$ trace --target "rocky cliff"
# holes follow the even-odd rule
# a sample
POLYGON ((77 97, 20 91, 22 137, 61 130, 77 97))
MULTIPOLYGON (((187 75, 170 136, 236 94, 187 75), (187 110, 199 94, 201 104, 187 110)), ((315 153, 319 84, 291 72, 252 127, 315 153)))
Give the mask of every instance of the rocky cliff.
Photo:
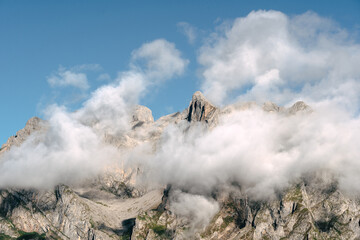
MULTIPOLYGON (((236 182, 232 185, 239 191, 223 191, 215 188, 209 197, 220 206, 205 227, 196 225, 193 218, 178 215, 171 210, 171 197, 178 190, 170 185, 157 187, 141 186, 136 183, 138 178, 146 174, 140 163, 136 168, 119 167, 111 168, 105 173, 83 182, 68 186, 60 184, 53 189, 29 189, 7 188, 0 190, 0 239, 165 239, 360 239, 360 202, 357 198, 347 196, 339 190, 337 180, 325 181, 315 173, 300 179, 291 186, 278 192, 275 196, 268 199, 258 199, 247 195, 236 182)), ((133 149, 145 142, 155 149, 158 144, 165 129, 170 125, 175 126, 186 123, 189 129, 195 124, 209 125, 208 132, 217 127, 220 116, 254 107, 256 103, 241 103, 219 108, 210 103, 200 92, 195 92, 187 109, 180 113, 171 114, 154 121, 150 110, 142 106, 135 107, 131 122, 132 129, 119 137, 103 133, 103 141, 120 149, 133 149)), ((24 129, 20 130, 3 145, 0 151, 0 165, 2 155, 14 147, 19 146, 31 135, 47 129, 47 122, 35 117, 29 120, 24 129)), ((293 115, 299 113, 311 114, 311 108, 301 101, 288 108, 280 107, 273 103, 268 102, 258 108, 270 114, 293 115)))

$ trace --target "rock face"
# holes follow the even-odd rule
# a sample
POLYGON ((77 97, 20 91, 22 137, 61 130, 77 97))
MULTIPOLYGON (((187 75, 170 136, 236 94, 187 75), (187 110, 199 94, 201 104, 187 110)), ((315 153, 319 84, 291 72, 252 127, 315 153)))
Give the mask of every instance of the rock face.
POLYGON ((37 117, 32 117, 34 118, 29 119, 26 124, 25 127, 17 132, 16 135, 10 137, 6 143, 2 145, 0 152, 0 154, 10 149, 11 146, 20 146, 30 134, 37 131, 46 129, 46 125, 44 121, 37 117))
POLYGON ((295 114, 299 112, 310 112, 312 111, 311 107, 306 104, 302 101, 298 101, 289 108, 288 111, 291 114, 295 114))
MULTIPOLYGON (((193 228, 192 220, 175 214, 170 208, 172 191, 171 187, 155 189, 141 188, 135 184, 136 176, 143 174, 141 166, 131 169, 112 167, 102 175, 73 186, 58 185, 53 190, 21 189, 0 189, 0 239, 83 239, 94 240, 105 239, 265 239, 360 239, 360 201, 343 195, 338 189, 336 181, 324 182, 314 176, 300 181, 279 194, 276 198, 265 201, 259 201, 248 196, 230 193, 224 197, 215 193, 211 197, 218 202, 220 209, 206 227, 199 229, 193 228)), ((161 137, 163 130, 169 125, 185 124, 188 128, 200 123, 215 128, 221 115, 256 107, 260 108, 256 103, 239 103, 220 109, 211 104, 200 92, 196 92, 193 96, 188 108, 181 113, 175 113, 162 117, 154 122, 151 110, 143 106, 139 106, 135 109, 130 123, 132 127, 130 131, 121 136, 104 135, 104 141, 121 149, 130 149, 144 142, 156 145, 161 137)), ((0 153, 7 151, 13 146, 18 146, 32 134, 46 130, 46 122, 36 117, 29 120, 24 129, 20 130, 3 145, 0 153)), ((284 114, 311 113, 311 108, 301 101, 288 108, 280 107, 273 103, 268 102, 263 105, 262 109, 270 114, 284 114)))
POLYGON ((221 206, 220 210, 214 217, 205 229, 199 229, 197 233, 192 237, 186 236, 186 231, 191 225, 191 220, 185 220, 176 216, 166 208, 164 211, 150 211, 143 213, 137 217, 132 239, 254 239, 297 239, 301 240, 306 239, 359 239, 360 235, 360 228, 359 223, 360 219, 359 212, 360 208, 359 201, 347 198, 340 193, 336 188, 335 183, 318 186, 302 182, 294 185, 276 199, 265 202, 252 200, 245 196, 240 197, 236 196, 230 196, 223 200, 217 199, 221 206))
POLYGON ((140 105, 136 107, 132 116, 132 122, 136 124, 151 123, 155 122, 154 121, 154 119, 152 115, 152 111, 148 108, 144 106, 140 106, 140 105))
POLYGON ((262 107, 264 111, 271 112, 280 112, 284 110, 284 108, 279 107, 279 106, 272 102, 266 102, 262 105, 264 106, 262 107))
POLYGON ((216 121, 217 115, 219 111, 216 107, 211 104, 203 95, 200 91, 198 91, 193 94, 192 99, 188 108, 186 117, 187 121, 192 122, 196 122, 196 121, 200 122, 202 121, 210 124, 216 121))

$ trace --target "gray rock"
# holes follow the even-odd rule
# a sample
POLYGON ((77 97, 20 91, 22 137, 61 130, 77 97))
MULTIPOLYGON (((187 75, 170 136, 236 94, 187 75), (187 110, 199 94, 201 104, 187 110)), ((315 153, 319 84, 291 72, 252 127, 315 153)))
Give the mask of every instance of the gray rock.
POLYGON ((295 114, 299 112, 308 113, 312 112, 312 108, 306 104, 302 101, 298 101, 289 108, 287 110, 288 113, 291 114, 295 114))
POLYGON ((193 94, 192 99, 187 110, 186 120, 189 122, 205 122, 211 125, 217 122, 217 121, 219 110, 206 99, 200 91, 198 91, 193 94))
POLYGON ((0 155, 4 152, 9 150, 13 146, 20 146, 27 138, 31 134, 40 130, 44 130, 46 127, 46 122, 43 120, 37 117, 31 117, 27 122, 24 128, 20 130, 16 133, 16 135, 10 137, 5 144, 3 144, 0 150, 0 155))
MULTIPOLYGON (((141 166, 126 168, 117 166, 93 179, 87 179, 81 184, 74 186, 60 185, 51 190, 23 189, 0 189, 0 233, 13 238, 20 237, 22 231, 46 235, 46 239, 86 239, 90 240, 101 239, 139 239, 277 239, 360 239, 360 201, 345 195, 338 190, 336 181, 325 182, 315 176, 307 176, 279 194, 276 199, 261 201, 243 195, 231 193, 221 198, 214 194, 213 198, 219 203, 220 209, 205 229, 193 230, 191 220, 178 216, 169 210, 168 200, 168 192, 158 189, 152 190, 135 185, 137 176, 142 174, 141 166)), ((104 141, 122 149, 130 149, 144 142, 153 144, 154 149, 167 125, 184 123, 189 125, 202 124, 215 128, 220 115, 259 106, 254 103, 237 103, 220 110, 208 101, 200 92, 196 92, 193 96, 188 108, 181 113, 175 113, 160 118, 154 122, 151 110, 143 106, 137 106, 130 122, 132 129, 120 136, 104 135, 104 141)), ((39 131, 46 131, 46 122, 36 117, 29 120, 24 129, 19 131, 4 144, 0 153, 7 151, 13 146, 18 146, 31 135, 39 131)), ((288 110, 268 101, 261 107, 265 111, 277 114, 294 114, 308 113, 313 110, 303 102, 297 102, 288 110)))

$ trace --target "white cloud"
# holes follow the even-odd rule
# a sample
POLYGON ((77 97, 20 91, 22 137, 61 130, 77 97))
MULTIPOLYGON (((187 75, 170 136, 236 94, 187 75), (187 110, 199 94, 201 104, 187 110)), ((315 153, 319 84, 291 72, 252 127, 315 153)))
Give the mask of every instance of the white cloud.
POLYGON ((290 18, 281 12, 273 11, 253 11, 245 17, 235 19, 231 24, 224 24, 212 36, 208 43, 201 48, 198 60, 203 67, 203 79, 202 88, 210 99, 219 104, 225 103, 232 100, 233 92, 237 91, 240 100, 256 100, 261 101, 272 100, 281 104, 286 104, 298 99, 317 102, 325 100, 329 100, 346 105, 350 108, 357 108, 359 99, 360 81, 360 71, 357 65, 360 60, 360 45, 352 41, 345 30, 338 27, 334 22, 310 12, 290 18))
POLYGON ((63 87, 70 86, 78 88, 83 90, 87 90, 89 87, 88 81, 87 77, 85 73, 78 73, 71 70, 67 70, 67 69, 63 67, 59 67, 58 71, 47 78, 47 80, 51 87, 63 87))
POLYGON ((70 86, 78 88, 83 90, 87 90, 89 87, 88 79, 86 73, 84 72, 93 71, 98 71, 102 70, 102 67, 98 64, 84 64, 80 65, 77 65, 67 69, 67 68, 60 66, 57 71, 47 78, 47 82, 49 83, 51 87, 65 87, 70 86))
POLYGON ((265 199, 276 196, 276 192, 283 190, 299 180, 307 174, 327 172, 338 181, 341 190, 351 193, 360 194, 360 189, 356 183, 360 175, 359 167, 360 151, 357 144, 360 140, 360 119, 351 118, 347 113, 340 109, 332 108, 318 108, 311 114, 298 114, 291 116, 265 112, 259 107, 254 107, 246 110, 240 110, 224 115, 220 118, 219 125, 210 131, 201 124, 194 124, 189 127, 188 123, 184 122, 179 126, 170 126, 166 130, 154 156, 148 156, 144 162, 148 176, 147 182, 154 182, 162 184, 171 184, 174 189, 180 189, 189 193, 210 196, 212 192, 234 191, 248 194, 251 198, 265 199))
POLYGON ((208 225, 210 221, 219 210, 219 204, 214 200, 201 195, 196 195, 185 193, 177 190, 171 193, 170 206, 170 210, 180 217, 184 217, 190 221, 189 225, 191 226, 190 232, 198 230, 203 230, 208 225))
POLYGON ((155 83, 159 83, 165 79, 168 79, 182 74, 184 71, 189 61, 182 58, 180 51, 176 49, 175 45, 163 39, 158 39, 148 43, 144 44, 137 50, 133 51, 132 56, 132 66, 135 68, 140 66, 149 79, 150 80, 155 83))
POLYGON ((110 75, 106 73, 103 73, 99 75, 97 79, 97 80, 102 81, 106 81, 111 80, 111 79, 110 75))
POLYGON ((130 113, 137 104, 141 96, 143 96, 147 86, 147 77, 140 72, 132 71, 127 71, 129 72, 120 73, 115 83, 103 86, 92 93, 91 98, 86 101, 81 109, 80 109, 74 114, 78 120, 84 124, 93 126, 95 129, 112 134, 119 134, 123 133, 129 129, 130 113))
POLYGON ((190 44, 194 44, 195 41, 197 37, 196 31, 195 27, 190 24, 186 22, 179 22, 177 25, 177 26, 182 33, 187 37, 188 41, 190 44))
MULTIPOLYGON (((222 27, 211 43, 201 48, 199 61, 203 66, 203 87, 208 95, 219 103, 227 101, 231 90, 247 90, 239 99, 272 100, 281 103, 287 103, 299 98, 311 99, 314 113, 291 115, 268 113, 256 107, 245 110, 236 110, 219 118, 219 125, 210 131, 200 123, 191 125, 186 121, 167 127, 155 149, 147 146, 141 146, 128 154, 129 164, 143 167, 144 178, 151 184, 163 185, 170 184, 175 191, 170 208, 180 216, 194 219, 194 227, 203 227, 218 209, 218 205, 209 197, 215 190, 240 191, 256 198, 266 199, 308 174, 324 172, 335 178, 342 190, 360 194, 358 182, 360 174, 360 151, 357 144, 360 140, 360 119, 351 114, 359 99, 359 46, 349 40, 345 32, 330 21, 309 13, 291 18, 277 11, 259 11, 250 13, 247 17, 236 19, 231 25, 222 27), (341 108, 331 105, 334 101, 343 104, 341 108), (148 153, 154 149, 154 156, 148 153)), ((98 173, 103 165, 103 159, 118 159, 118 153, 100 142, 99 133, 120 134, 129 129, 129 114, 148 89, 182 73, 188 63, 172 43, 161 39, 145 44, 133 52, 130 69, 120 74, 114 82, 97 89, 78 111, 70 114, 62 108, 51 108, 49 114, 49 130, 40 137, 34 135, 19 148, 14 148, 2 157, 0 165, 0 182, 2 186, 39 187, 75 181, 98 173)))
POLYGON ((79 71, 98 71, 102 70, 102 69, 101 65, 97 64, 80 64, 82 65, 77 65, 69 69, 72 71, 78 72, 79 71))
POLYGON ((5 153, 0 160, 0 187, 46 188, 50 188, 59 183, 71 184, 93 176, 103 171, 105 165, 120 157, 119 152, 113 147, 104 145, 99 138, 90 127, 81 124, 69 113, 63 108, 52 106, 47 109, 48 115, 47 131, 33 134, 19 147, 12 147, 10 151, 5 153))
POLYGON ((183 73, 188 62, 188 60, 182 58, 180 51, 176 49, 174 44, 163 39, 160 39, 144 44, 138 49, 133 52, 129 71, 119 73, 118 77, 114 83, 101 87, 92 93, 92 97, 84 103, 84 107, 77 111, 77 118, 84 123, 93 125, 97 129, 113 134, 119 134, 128 130, 130 113, 141 97, 143 97, 148 89, 183 73))
MULTIPOLYGON (((188 61, 181 58, 180 53, 173 44, 164 40, 156 40, 141 46, 138 50, 134 51, 133 60, 142 61, 143 65, 136 65, 132 62, 130 70, 120 73, 113 83, 103 86, 94 91, 81 108, 71 114, 63 107, 51 106, 44 110, 48 119, 47 131, 32 135, 19 147, 12 147, 10 151, 1 156, 0 163, 0 187, 23 187, 48 188, 60 183, 71 184, 93 176, 101 172, 107 164, 121 160, 119 150, 102 142, 104 134, 110 134, 119 135, 129 130, 131 113, 141 97, 145 95, 148 88, 182 73, 188 61)), ((75 68, 68 70, 60 68, 56 75, 49 78, 49 83, 55 86, 65 86, 70 85, 84 89, 88 88, 85 74, 72 72, 75 68)), ((76 71, 97 68, 96 66, 83 65, 76 68, 76 71)))

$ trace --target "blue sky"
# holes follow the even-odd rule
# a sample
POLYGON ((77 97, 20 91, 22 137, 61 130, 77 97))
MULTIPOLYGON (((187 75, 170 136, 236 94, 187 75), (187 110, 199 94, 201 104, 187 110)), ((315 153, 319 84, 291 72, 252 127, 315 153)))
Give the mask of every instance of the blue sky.
POLYGON ((324 17, 334 20, 343 28, 354 34, 357 41, 360 28, 360 1, 185 1, 22 1, 0 1, 0 78, 1 82, 0 93, 1 108, 0 133, 0 144, 5 143, 6 139, 21 129, 29 118, 36 115, 42 117, 45 106, 52 103, 66 104, 70 109, 76 109, 91 91, 108 82, 108 80, 97 80, 100 74, 106 73, 112 78, 116 77, 117 72, 126 70, 133 50, 139 48, 143 43, 162 38, 174 43, 181 52, 183 57, 191 60, 185 73, 149 93, 140 102, 152 109, 155 118, 174 111, 182 111, 187 105, 193 92, 200 88, 199 66, 197 59, 199 48, 203 43, 203 39, 209 36, 220 22, 246 16, 251 10, 272 9, 280 11, 290 16, 303 13, 310 10, 324 17), (98 64, 96 68, 88 71, 88 79, 90 87, 86 92, 68 87, 60 88, 52 88, 46 80, 61 67, 70 68, 84 64, 98 64), (179 26, 179 22, 187 22, 197 29, 198 38, 191 45, 179 26))

